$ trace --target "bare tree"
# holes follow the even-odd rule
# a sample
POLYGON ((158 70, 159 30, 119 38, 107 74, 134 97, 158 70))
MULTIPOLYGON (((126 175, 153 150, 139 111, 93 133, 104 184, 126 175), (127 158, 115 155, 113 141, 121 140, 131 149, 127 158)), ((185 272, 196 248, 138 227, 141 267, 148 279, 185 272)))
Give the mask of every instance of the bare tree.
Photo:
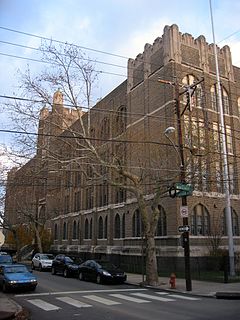
MULTIPOLYGON (((38 76, 32 77, 29 69, 22 75, 21 86, 26 98, 24 102, 12 102, 13 119, 18 129, 26 134, 17 136, 18 141, 23 148, 19 149, 23 155, 30 156, 38 145, 37 155, 41 155, 41 159, 44 163, 41 171, 48 171, 48 178, 55 176, 55 180, 61 175, 74 171, 82 174, 84 178, 83 188, 89 188, 89 193, 94 185, 98 184, 103 189, 109 186, 116 188, 117 193, 132 195, 136 199, 142 222, 143 230, 143 236, 146 242, 146 283, 155 285, 158 281, 158 276, 155 241, 155 234, 159 216, 159 201, 166 192, 169 178, 164 170, 164 163, 161 159, 160 141, 147 140, 145 136, 139 140, 133 139, 135 133, 124 130, 125 120, 117 122, 119 127, 115 129, 115 136, 112 135, 107 120, 104 124, 101 138, 95 136, 92 126, 92 120, 96 121, 97 117, 95 109, 90 109, 93 105, 92 96, 97 76, 94 65, 77 47, 67 44, 56 49, 51 43, 42 46, 43 60, 49 64, 48 68, 38 76), (29 134, 29 128, 37 128, 40 110, 45 111, 47 107, 52 106, 51 93, 56 90, 60 93, 55 98, 56 117, 48 119, 50 125, 55 127, 55 133, 49 131, 37 145, 36 136, 29 134), (62 96, 64 96, 66 105, 71 107, 77 117, 76 122, 67 121, 62 115, 57 106, 62 103, 62 96), (133 149, 137 150, 134 159, 130 160, 125 156, 131 154, 133 149), (151 158, 146 157, 146 151, 151 143, 151 158), (86 113, 82 110, 81 106, 86 106, 86 113)), ((35 218, 34 213, 23 211, 23 213, 35 228, 35 233, 38 239, 38 226, 42 225, 35 218)), ((115 111, 115 117, 122 116, 127 117, 126 110, 115 111)), ((58 199, 55 191, 56 209, 58 199)), ((48 185, 48 192, 52 192, 50 187, 48 185)))

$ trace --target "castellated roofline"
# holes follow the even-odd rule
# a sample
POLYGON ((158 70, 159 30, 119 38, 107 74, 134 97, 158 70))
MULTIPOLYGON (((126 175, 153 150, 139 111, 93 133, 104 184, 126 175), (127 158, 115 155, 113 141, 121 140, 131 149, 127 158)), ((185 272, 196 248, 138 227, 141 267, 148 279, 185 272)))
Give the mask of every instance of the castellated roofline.
MULTIPOLYGON (((165 65, 173 61, 180 64, 191 66, 208 73, 214 73, 215 68, 214 61, 214 44, 208 44, 204 35, 194 38, 191 34, 187 33, 182 34, 176 24, 164 26, 164 31, 162 37, 156 38, 153 44, 146 43, 143 52, 138 54, 135 59, 128 59, 128 91, 146 78, 165 65)), ((217 51, 221 72, 221 76, 225 77, 234 82, 234 77, 231 54, 230 47, 226 45, 221 48, 217 47, 217 51)))

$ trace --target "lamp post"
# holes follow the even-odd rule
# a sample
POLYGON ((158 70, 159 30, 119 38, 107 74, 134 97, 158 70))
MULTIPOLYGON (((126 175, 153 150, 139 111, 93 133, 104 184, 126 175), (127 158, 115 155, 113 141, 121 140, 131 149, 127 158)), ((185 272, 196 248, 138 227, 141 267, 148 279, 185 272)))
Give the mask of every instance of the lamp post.
MULTIPOLYGON (((185 172, 184 159, 183 147, 182 136, 182 131, 180 119, 180 111, 177 104, 178 129, 178 135, 179 151, 177 148, 175 144, 171 138, 170 139, 169 134, 174 132, 176 129, 173 127, 168 127, 165 131, 164 133, 173 146, 180 160, 180 175, 181 183, 186 184, 185 172)), ((184 251, 185 274, 186 286, 186 291, 192 291, 191 271, 190 268, 190 252, 189 235, 189 231, 184 231, 182 235, 184 251)), ((181 197, 182 199, 182 206, 185 207, 187 206, 187 196, 185 195, 181 197)), ((188 226, 188 217, 186 216, 184 217, 183 218, 183 226, 188 226)), ((178 103, 178 99, 177 102, 175 103, 178 103)))

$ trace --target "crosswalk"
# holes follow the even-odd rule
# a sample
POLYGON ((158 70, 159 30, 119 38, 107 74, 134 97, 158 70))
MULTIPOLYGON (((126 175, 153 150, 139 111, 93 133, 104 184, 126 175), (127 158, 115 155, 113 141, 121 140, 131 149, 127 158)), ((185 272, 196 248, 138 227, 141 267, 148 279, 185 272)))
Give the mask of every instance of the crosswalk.
POLYGON ((86 308, 93 307, 97 305, 102 304, 106 306, 111 306, 120 305, 126 303, 142 304, 143 303, 150 303, 154 301, 157 301, 165 303, 171 302, 172 303, 178 300, 194 301, 201 300, 201 298, 186 295, 174 294, 166 292, 154 291, 139 291, 135 291, 131 292, 128 291, 119 293, 103 292, 88 292, 92 294, 86 294, 86 291, 81 295, 79 299, 75 299, 69 296, 53 296, 53 302, 50 303, 47 294, 25 295, 25 301, 30 304, 45 311, 51 311, 63 309, 67 305, 77 308, 86 308))

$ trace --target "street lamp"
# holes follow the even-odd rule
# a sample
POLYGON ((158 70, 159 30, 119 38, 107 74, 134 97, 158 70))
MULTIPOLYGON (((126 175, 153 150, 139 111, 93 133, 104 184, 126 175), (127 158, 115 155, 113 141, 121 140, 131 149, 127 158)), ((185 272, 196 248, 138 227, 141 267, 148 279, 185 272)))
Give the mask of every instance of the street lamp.
MULTIPOLYGON (((186 287, 186 291, 191 291, 192 289, 191 275, 190 266, 190 253, 189 236, 188 217, 186 213, 183 218, 183 231, 182 235, 184 251, 185 273, 186 287)), ((180 174, 181 182, 182 184, 186 184, 185 174, 184 157, 183 149, 182 136, 181 124, 180 117, 178 119, 178 131, 179 151, 177 148, 174 142, 170 137, 169 134, 173 133, 176 129, 173 127, 168 127, 164 132, 164 133, 167 138, 171 143, 179 157, 180 161, 180 174)), ((182 207, 187 208, 187 198, 186 194, 181 196, 182 200, 182 207)))

